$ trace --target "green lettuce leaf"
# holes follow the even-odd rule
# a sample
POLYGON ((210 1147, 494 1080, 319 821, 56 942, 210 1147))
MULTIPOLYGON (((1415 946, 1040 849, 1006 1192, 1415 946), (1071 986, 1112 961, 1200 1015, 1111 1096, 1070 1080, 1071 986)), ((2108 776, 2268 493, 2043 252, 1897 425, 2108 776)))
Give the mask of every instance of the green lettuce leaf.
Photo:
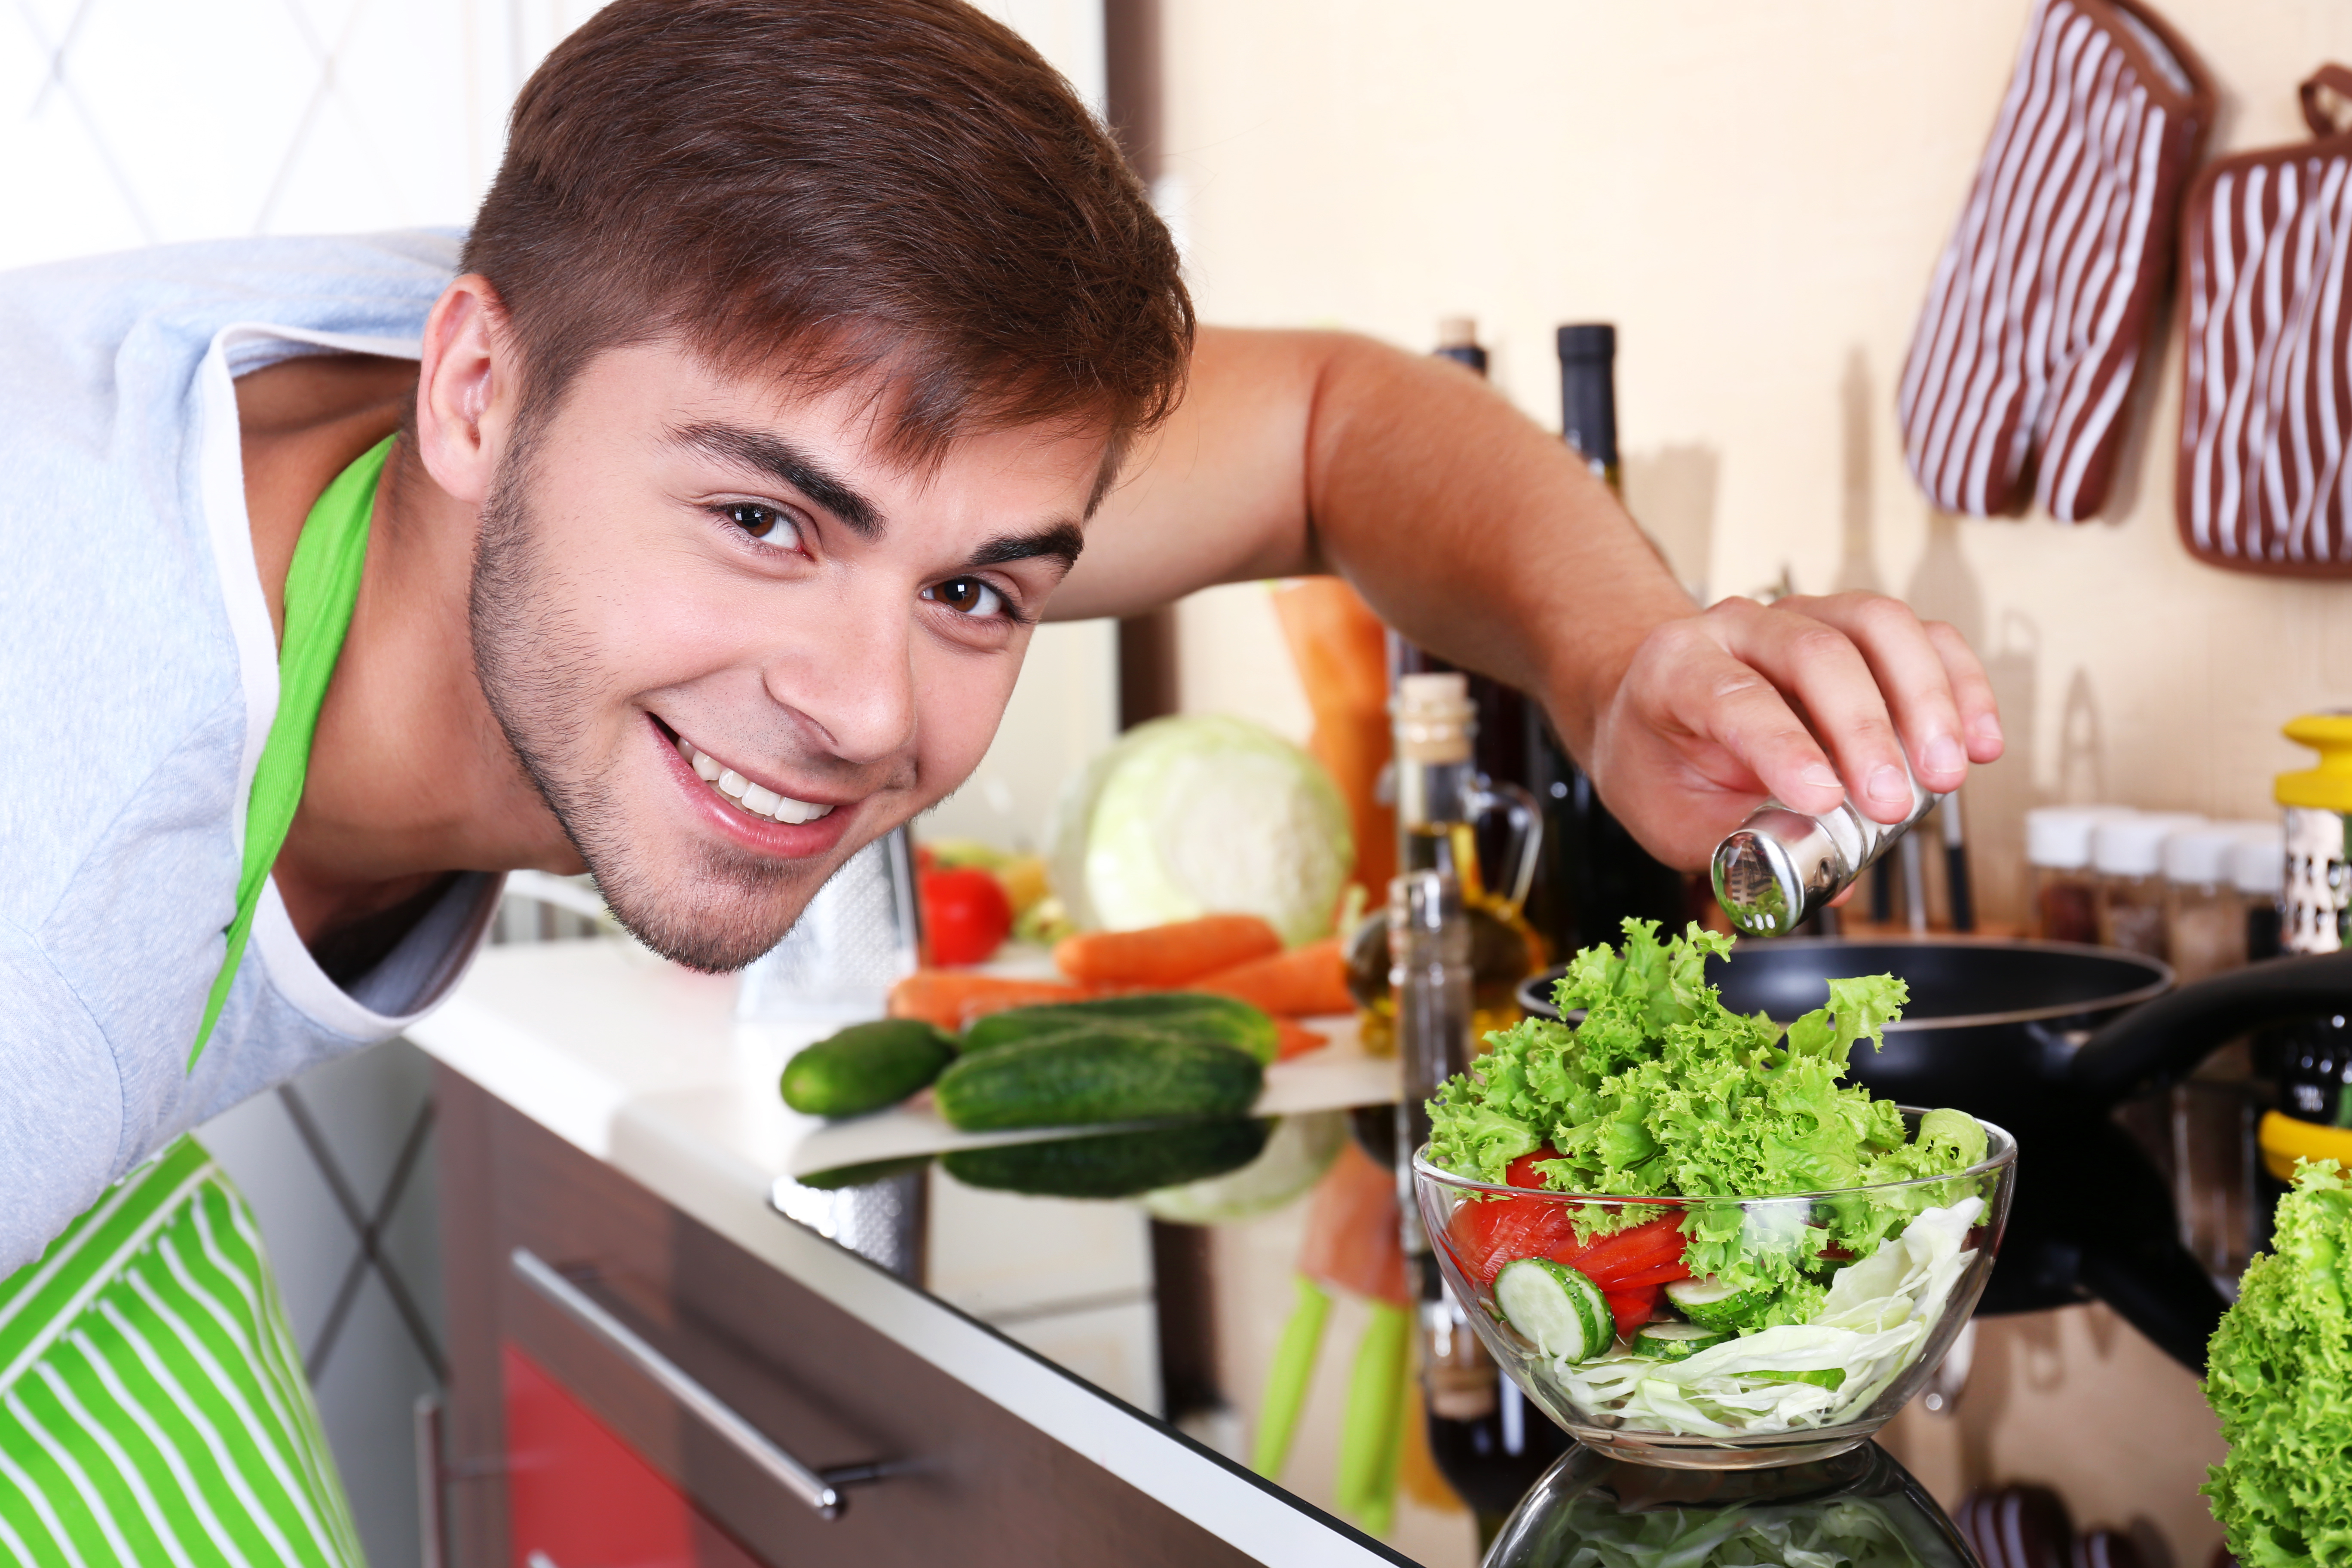
MULTIPOLYGON (((1534 1166, 1550 1190, 1619 1196, 1753 1197, 1786 1193, 1848 1193, 1865 1184, 1954 1175, 1984 1156, 1986 1135, 1975 1120, 1955 1110, 1932 1112, 1913 1142, 1895 1107, 1843 1080, 1852 1049, 1864 1038, 1877 1047, 1907 998, 1905 984, 1888 974, 1830 981, 1828 1004, 1780 1031, 1767 1016, 1733 1014, 1704 977, 1706 959, 1731 952, 1731 938, 1691 925, 1682 936, 1661 942, 1655 922, 1627 920, 1622 948, 1593 947, 1576 953, 1554 994, 1562 1014, 1583 1010, 1580 1026, 1529 1019, 1487 1037, 1488 1051, 1430 1102, 1433 1163, 1485 1182, 1504 1183, 1510 1162, 1547 1145, 1553 1154, 1534 1166)), ((1690 1210, 1684 1221, 1689 1267, 1742 1287, 1769 1283, 1784 1297, 1773 1321, 1798 1323, 1821 1302, 1820 1279, 1837 1263, 1865 1256, 1925 1209, 1958 1201, 1950 1183, 1927 1182, 1919 1187, 1828 1199, 1787 1225, 1761 1225, 1733 1208, 1690 1210)), ((1595 1229, 1639 1222, 1600 1210, 1595 1229)))
POLYGON ((2278 1205, 2272 1254, 2254 1258, 2242 1278, 2240 1294, 2209 1343, 2205 1394, 2221 1419, 2229 1452, 2222 1464, 2210 1468, 2204 1488, 2233 1555, 2247 1568, 2326 1568, 2352 1561, 2352 1312, 2347 1311, 2347 1257, 2352 1257, 2352 1187, 2335 1161, 2299 1162, 2294 1188, 2278 1205))

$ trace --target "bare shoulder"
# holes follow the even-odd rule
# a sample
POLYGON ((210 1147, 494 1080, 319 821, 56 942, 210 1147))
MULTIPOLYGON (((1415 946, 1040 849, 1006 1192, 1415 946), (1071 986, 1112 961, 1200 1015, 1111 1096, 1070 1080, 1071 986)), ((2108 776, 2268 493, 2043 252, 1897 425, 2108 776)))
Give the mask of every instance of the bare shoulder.
POLYGON ((301 529, 319 495, 343 468, 400 426, 415 399, 418 367, 413 361, 350 354, 300 356, 252 372, 236 382, 246 496, 257 566, 274 624, 283 635, 283 583, 301 529))

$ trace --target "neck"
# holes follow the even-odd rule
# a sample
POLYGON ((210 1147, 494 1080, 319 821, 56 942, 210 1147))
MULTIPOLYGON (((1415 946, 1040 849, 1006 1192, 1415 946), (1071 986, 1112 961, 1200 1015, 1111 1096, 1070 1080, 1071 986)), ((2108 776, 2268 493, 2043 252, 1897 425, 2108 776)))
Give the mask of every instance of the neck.
MULTIPOLYGON (((320 717, 300 806, 273 873, 297 930, 314 951, 339 933, 415 900, 452 871, 535 868, 567 873, 581 869, 574 852, 517 763, 482 696, 471 658, 467 604, 478 519, 475 510, 440 490, 404 441, 396 446, 374 505, 364 573, 350 629, 320 717)), ((349 355, 292 360, 244 377, 237 385, 248 508, 263 587, 282 637, 284 584, 295 542, 315 500, 343 468, 398 427, 416 392, 414 363, 349 355)))

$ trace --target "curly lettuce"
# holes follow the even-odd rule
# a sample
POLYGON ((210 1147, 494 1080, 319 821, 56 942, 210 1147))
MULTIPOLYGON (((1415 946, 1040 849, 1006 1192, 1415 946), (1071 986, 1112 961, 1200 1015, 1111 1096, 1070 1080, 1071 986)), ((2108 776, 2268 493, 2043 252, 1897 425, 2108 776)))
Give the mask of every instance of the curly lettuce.
POLYGON ((1987 1135, 1974 1119, 1956 1110, 1930 1112, 1913 1140, 1895 1105, 1844 1081, 1853 1047, 1865 1037, 1877 1048, 1908 997, 1905 984, 1888 974, 1829 981, 1829 1003, 1782 1030, 1766 1016, 1734 1014, 1704 977, 1706 958, 1729 953, 1732 939, 1691 925, 1683 936, 1661 943, 1655 922, 1627 920, 1622 951, 1597 946, 1578 952, 1554 993, 1560 1012, 1584 1011, 1580 1026, 1531 1018, 1488 1037, 1490 1050, 1430 1101, 1432 1162, 1467 1177, 1501 1184, 1512 1162, 1548 1146, 1556 1154, 1534 1164, 1549 1190, 1611 1195, 1748 1198, 1795 1193, 1837 1194, 1775 1226, 1772 1211, 1699 1207, 1685 1212, 1689 1268, 1737 1286, 1769 1285, 1782 1294, 1774 1321, 1803 1322, 1821 1306, 1822 1276, 1832 1264, 1866 1256, 1923 1211, 1966 1196, 1949 1183, 1864 1193, 1853 1188, 1957 1174, 1985 1156, 1987 1135))
POLYGON ((2299 1162, 2293 1188, 2277 1208, 2273 1252, 2254 1258, 2242 1278, 2240 1295, 2210 1342, 2205 1392, 2221 1422, 2230 1452, 2201 1487, 2226 1534, 2231 1553, 2247 1568, 2310 1568, 2352 1562, 2352 1187, 2336 1161, 2299 1162))

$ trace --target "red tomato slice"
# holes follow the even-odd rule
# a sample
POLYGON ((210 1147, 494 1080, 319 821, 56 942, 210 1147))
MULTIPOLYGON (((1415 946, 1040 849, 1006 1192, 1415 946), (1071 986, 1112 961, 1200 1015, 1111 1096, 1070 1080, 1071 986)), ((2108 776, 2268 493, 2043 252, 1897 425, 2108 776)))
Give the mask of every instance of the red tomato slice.
POLYGON ((1553 1160, 1559 1157, 1556 1151, 1547 1144, 1511 1162, 1507 1168, 1506 1185, 1540 1190, 1544 1185, 1543 1177, 1532 1168, 1538 1162, 1553 1160))
POLYGON ((1678 1259, 1651 1268, 1630 1274, 1612 1276, 1609 1282, 1609 1289, 1624 1292, 1645 1286, 1661 1286, 1664 1283, 1689 1278, 1692 1273, 1685 1264, 1678 1259))
POLYGON ((1614 1288, 1614 1281, 1679 1260, 1685 1247, 1678 1216, 1671 1215, 1591 1242, 1573 1257, 1559 1257, 1558 1260, 1571 1263, 1591 1276, 1607 1290, 1614 1288))
POLYGON ((1659 1291, 1659 1286, 1649 1285, 1628 1291, 1603 1292, 1620 1336, 1629 1337, 1641 1326, 1649 1321, 1654 1311, 1659 1291))

